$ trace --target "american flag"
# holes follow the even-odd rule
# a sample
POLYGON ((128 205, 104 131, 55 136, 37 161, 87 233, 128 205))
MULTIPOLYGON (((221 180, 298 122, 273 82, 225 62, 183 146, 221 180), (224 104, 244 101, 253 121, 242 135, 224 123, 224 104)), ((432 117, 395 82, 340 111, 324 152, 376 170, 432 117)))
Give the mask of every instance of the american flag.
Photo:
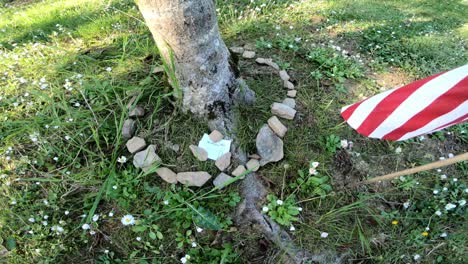
POLYGON ((437 74, 401 87, 388 90, 359 102, 342 108, 341 112, 342 116, 352 128, 367 137, 392 140, 404 140, 437 131, 468 120, 468 64, 446 72, 437 74))

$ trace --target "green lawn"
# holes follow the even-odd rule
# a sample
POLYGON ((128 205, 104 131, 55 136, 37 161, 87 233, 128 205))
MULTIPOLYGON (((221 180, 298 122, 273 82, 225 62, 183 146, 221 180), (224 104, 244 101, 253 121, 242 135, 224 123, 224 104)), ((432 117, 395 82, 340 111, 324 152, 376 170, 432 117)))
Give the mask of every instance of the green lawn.
MULTIPOLYGON (((277 263, 287 256, 250 227, 234 225, 231 216, 241 199, 237 182, 220 191, 212 191, 211 183, 202 188, 189 188, 167 184, 152 173, 146 174, 134 168, 121 135, 121 127, 128 113, 125 107, 132 96, 139 92, 138 103, 146 109, 146 115, 138 121, 137 134, 156 146, 165 166, 177 171, 205 170, 214 175, 219 174, 214 164, 197 161, 187 148, 210 130, 203 123, 177 107, 166 75, 152 71, 162 63, 150 34, 132 0, 70 0, 20 1, 0 0, 0 263, 87 263, 180 263, 181 258, 189 254, 189 263, 237 263, 256 262, 277 263), (124 226, 120 219, 130 213, 138 222, 133 226, 124 226), (118 163, 120 156, 127 156, 129 163, 118 163), (174 151, 170 144, 179 144, 180 150, 174 151)), ((463 263, 467 250, 466 213, 468 162, 395 180, 388 183, 353 189, 342 187, 347 183, 392 172, 465 152, 468 148, 467 123, 428 136, 401 142, 382 141, 362 137, 345 124, 339 114, 341 107, 385 90, 467 63, 468 4, 462 0, 360 1, 218 0, 219 27, 228 46, 255 45, 258 56, 271 57, 295 79, 298 88, 296 120, 286 122, 289 128, 285 138, 285 159, 264 167, 258 173, 269 187, 270 195, 260 206, 267 206, 278 222, 291 232, 297 245, 311 252, 344 255, 354 263, 463 263), (310 177, 308 170, 314 160, 319 162, 317 177, 310 177), (343 150, 340 140, 353 141, 353 149, 343 150), (285 200, 281 207, 276 204, 277 199, 285 200), (455 204, 455 208, 447 210, 447 204, 455 204), (289 213, 278 213, 289 208, 289 213)), ((240 120, 237 130, 243 147, 250 153, 255 153, 255 135, 270 116, 270 104, 285 96, 277 75, 248 60, 239 59, 240 73, 258 96, 255 107, 236 109, 240 120)))

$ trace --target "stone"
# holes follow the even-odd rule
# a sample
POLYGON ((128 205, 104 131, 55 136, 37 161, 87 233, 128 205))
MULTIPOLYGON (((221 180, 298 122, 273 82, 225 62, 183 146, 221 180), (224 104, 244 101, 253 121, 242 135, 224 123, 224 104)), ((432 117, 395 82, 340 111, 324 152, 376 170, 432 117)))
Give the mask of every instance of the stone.
POLYGON ((257 154, 252 154, 248 156, 250 158, 259 160, 262 158, 257 154))
POLYGON ((144 139, 139 137, 132 137, 126 144, 126 146, 129 152, 133 154, 134 153, 143 149, 146 147, 146 143, 144 139))
POLYGON ((272 104, 271 111, 273 114, 285 119, 291 120, 294 119, 295 113, 296 115, 296 110, 285 104, 275 102, 275 103, 272 104))
POLYGON ((258 64, 262 64, 267 65, 277 70, 279 70, 279 68, 278 64, 274 63, 271 58, 266 59, 264 58, 257 58, 256 61, 258 64))
POLYGON ((140 117, 144 116, 145 112, 143 108, 141 106, 137 106, 132 110, 130 111, 129 116, 130 117, 140 117))
POLYGON ((252 171, 256 171, 258 170, 260 166, 260 162, 256 159, 250 159, 247 163, 246 165, 247 169, 252 171))
POLYGON ((224 138, 223 134, 217 130, 212 131, 209 135, 209 139, 210 137, 211 141, 216 142, 214 143, 218 142, 224 138))
POLYGON ((244 52, 244 48, 242 47, 232 47, 231 46, 230 51, 237 54, 242 54, 244 52))
POLYGON ((293 98, 295 98, 297 94, 297 90, 290 90, 287 92, 287 96, 293 98))
POLYGON ((166 145, 167 147, 175 152, 179 152, 180 148, 180 145, 176 144, 174 144, 171 142, 167 142, 166 145))
POLYGON ((124 123, 122 127, 122 136, 125 138, 130 138, 132 137, 134 133, 136 128, 136 124, 135 120, 131 119, 128 119, 124 121, 124 123))
POLYGON ((283 141, 270 129, 268 125, 265 124, 260 130, 257 136, 256 141, 257 153, 261 156, 260 165, 263 166, 271 162, 276 162, 280 160, 284 157, 283 146, 283 141))
POLYGON ((155 74, 164 72, 164 68, 161 66, 157 66, 153 69, 153 73, 155 74))
POLYGON ((208 153, 204 149, 194 145, 190 145, 189 147, 192 152, 192 153, 198 160, 202 161, 206 161, 208 158, 208 153))
POLYGON ((165 181, 169 183, 173 184, 177 183, 177 174, 170 169, 165 167, 161 167, 156 170, 156 174, 162 178, 165 181))
POLYGON ((223 186, 223 187, 219 188, 221 189, 223 188, 225 183, 233 179, 234 178, 230 176, 222 172, 222 173, 219 174, 213 181, 214 186, 219 187, 219 186, 223 186))
POLYGON ((282 103, 289 106, 290 107, 294 109, 296 105, 295 99, 289 98, 285 98, 282 103))
POLYGON ((246 50, 255 50, 255 45, 250 43, 246 44, 242 47, 246 50))
POLYGON ((279 72, 280 68, 279 65, 276 63, 272 61, 267 61, 268 65, 276 70, 278 70, 279 72))
POLYGON ((267 62, 265 61, 268 61, 264 58, 257 58, 255 61, 259 64, 267 64, 267 62))
POLYGON ((231 173, 233 176, 237 176, 236 177, 240 175, 246 171, 246 169, 243 165, 240 165, 231 173))
POLYGON ((295 87, 293 83, 289 81, 284 81, 283 84, 284 87, 290 90, 294 89, 295 87))
POLYGON ((225 154, 218 158, 215 162, 216 167, 221 171, 223 171, 228 168, 231 162, 231 152, 229 152, 225 154))
POLYGON ((146 172, 150 170, 154 164, 161 161, 160 157, 156 154, 156 146, 154 145, 149 145, 145 150, 138 152, 134 155, 133 163, 136 168, 141 168, 146 172))
POLYGON ((280 137, 284 137, 284 136, 287 131, 287 127, 283 125, 279 119, 275 116, 274 116, 269 119, 268 120, 267 122, 269 126, 274 132, 276 134, 280 137))
POLYGON ((286 71, 284 70, 280 70, 282 71, 279 71, 280 78, 284 81, 288 81, 290 78, 290 77, 286 71))
POLYGON ((132 106, 138 97, 137 95, 136 95, 132 97, 129 101, 126 107, 128 108, 126 109, 131 109, 132 106))
POLYGON ((212 176, 208 173, 204 171, 199 171, 195 172, 185 172, 177 173, 177 181, 185 185, 190 186, 202 187, 212 176))
POLYGON ((256 54, 254 51, 249 51, 247 50, 243 52, 242 57, 249 59, 254 58, 256 54))

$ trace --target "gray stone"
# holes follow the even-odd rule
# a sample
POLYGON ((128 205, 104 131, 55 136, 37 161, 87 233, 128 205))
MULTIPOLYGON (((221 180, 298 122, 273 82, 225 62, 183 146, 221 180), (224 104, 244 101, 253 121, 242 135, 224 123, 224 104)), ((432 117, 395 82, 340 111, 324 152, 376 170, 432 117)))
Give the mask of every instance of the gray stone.
POLYGON ((260 165, 259 161, 256 159, 250 159, 247 163, 246 165, 247 169, 253 171, 257 171, 259 169, 260 165))
POLYGON ((293 98, 295 98, 297 94, 297 90, 290 90, 287 92, 287 96, 293 98))
POLYGON ((138 152, 134 155, 133 163, 136 168, 141 168, 146 172, 150 170, 153 166, 155 164, 161 161, 160 157, 156 154, 156 146, 154 145, 149 145, 145 150, 138 152))
POLYGON ((249 51, 247 50, 243 52, 242 57, 250 59, 255 57, 256 53, 253 51, 249 51))
POLYGON ((266 61, 268 61, 264 58, 257 58, 255 61, 259 64, 267 64, 266 61))
POLYGON ((275 102, 275 103, 272 104, 271 111, 273 114, 285 119, 291 120, 294 119, 295 113, 296 115, 296 110, 285 104, 275 102))
POLYGON ((262 158, 257 154, 252 154, 248 156, 250 158, 259 160, 262 158))
POLYGON ((290 107, 294 109, 296 105, 295 99, 289 98, 285 98, 287 99, 284 99, 282 103, 289 106, 290 107))
POLYGON ((157 175, 159 176, 165 181, 169 183, 173 184, 177 183, 177 174, 170 169, 165 167, 161 167, 156 170, 157 175))
POLYGON ((284 87, 291 90, 295 88, 295 87, 293 83, 289 81, 284 81, 283 84, 284 87))
POLYGON ((192 152, 192 153, 198 160, 202 161, 206 161, 208 158, 208 153, 204 149, 194 145, 190 145, 189 147, 192 152))
POLYGON ((134 133, 136 128, 136 124, 135 120, 131 119, 128 119, 124 121, 124 123, 122 127, 122 136, 125 138, 130 138, 132 137, 134 133))
POLYGON ((279 72, 280 68, 279 65, 276 63, 272 61, 267 61, 268 65, 276 70, 278 70, 279 72))
POLYGON ((270 128, 280 137, 284 137, 284 136, 287 131, 287 127, 283 125, 279 119, 275 116, 274 116, 269 119, 268 120, 267 122, 270 128))
POLYGON ((222 133, 217 130, 212 131, 209 135, 209 139, 210 137, 211 141, 215 142, 215 143, 223 139, 224 137, 222 133))
POLYGON ((231 46, 230 51, 237 54, 242 54, 244 52, 244 48, 242 47, 232 47, 231 46))
POLYGON ((237 176, 236 177, 240 175, 246 171, 246 169, 243 165, 240 165, 231 173, 233 176, 237 176))
POLYGON ((260 130, 257 136, 256 141, 257 152, 262 158, 260 161, 260 165, 263 166, 268 163, 272 162, 276 162, 280 160, 284 157, 283 148, 283 141, 270 129, 268 125, 265 124, 260 130))
POLYGON ((284 81, 288 81, 290 78, 290 77, 286 71, 284 70, 280 70, 282 71, 279 71, 280 78, 284 81))
POLYGON ((180 145, 176 144, 174 144, 171 142, 167 142, 166 145, 167 147, 176 152, 179 152, 180 148, 180 145))
POLYGON ((134 153, 143 149, 146 147, 146 143, 144 139, 139 137, 132 137, 126 144, 126 146, 129 152, 133 154, 134 153))
POLYGON ((204 185, 212 176, 208 173, 203 171, 199 171, 195 172, 182 172, 177 174, 177 181, 185 185, 190 186, 195 186, 200 187, 204 185))
MULTIPOLYGON (((215 185, 217 187, 222 186, 227 182, 233 179, 234 178, 224 173, 220 173, 213 181, 214 187, 215 185)), ((219 188, 221 189, 224 187, 219 188)))
POLYGON ((216 167, 221 171, 223 171, 228 168, 231 162, 231 153, 229 152, 225 154, 218 158, 215 162, 216 167))
POLYGON ((275 70, 279 70, 279 68, 278 64, 274 63, 271 58, 266 59, 264 58, 257 58, 256 61, 258 64, 262 64, 267 65, 275 69, 275 70))
POLYGON ((137 106, 132 110, 130 111, 129 116, 130 117, 140 117, 144 116, 145 112, 143 108, 141 106, 137 106))
POLYGON ((245 50, 255 50, 255 45, 250 43, 245 44, 243 47, 245 50))

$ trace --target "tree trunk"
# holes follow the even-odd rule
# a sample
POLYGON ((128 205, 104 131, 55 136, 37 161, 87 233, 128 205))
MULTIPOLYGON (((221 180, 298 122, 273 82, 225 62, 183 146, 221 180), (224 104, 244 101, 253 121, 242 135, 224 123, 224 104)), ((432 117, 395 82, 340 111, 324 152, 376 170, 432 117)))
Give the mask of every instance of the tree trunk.
POLYGON ((211 119, 221 117, 230 112, 234 102, 238 97, 239 83, 229 62, 229 52, 221 37, 218 29, 215 5, 213 0, 139 0, 137 4, 154 38, 164 60, 169 64, 174 63, 175 69, 175 74, 178 84, 173 83, 174 89, 181 89, 174 94, 183 94, 183 109, 202 117, 207 117, 211 119))

